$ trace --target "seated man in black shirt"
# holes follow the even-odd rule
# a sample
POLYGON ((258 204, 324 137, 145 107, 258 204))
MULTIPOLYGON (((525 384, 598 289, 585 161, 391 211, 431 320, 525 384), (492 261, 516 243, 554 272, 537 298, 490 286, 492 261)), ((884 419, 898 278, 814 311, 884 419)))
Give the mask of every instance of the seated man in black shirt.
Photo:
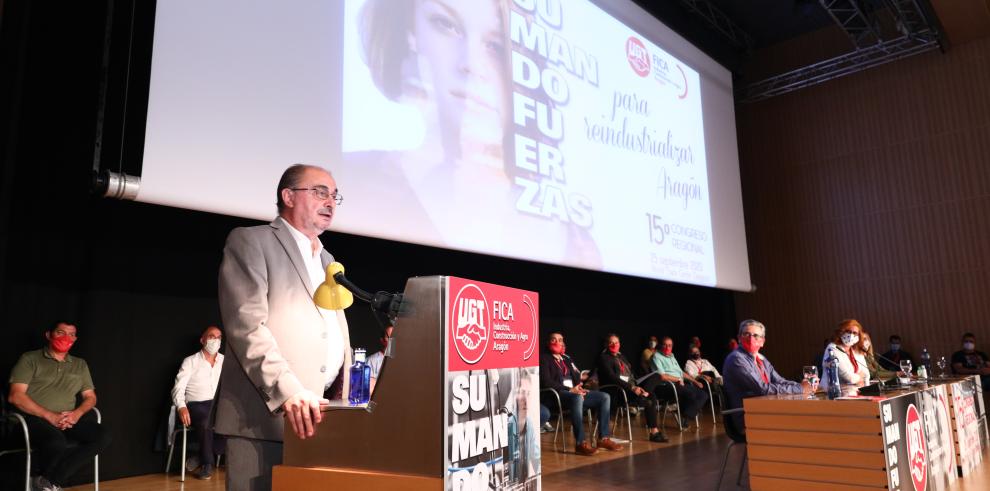
POLYGON ((965 375, 970 375, 975 374, 981 376, 981 382, 985 391, 990 388, 990 359, 986 353, 975 350, 975 335, 972 333, 965 333, 962 340, 963 344, 963 349, 954 353, 951 359, 952 370, 954 374, 965 375))
POLYGON ((909 353, 902 349, 902 341, 899 335, 894 334, 889 337, 889 351, 882 354, 878 361, 883 368, 893 371, 900 371, 899 363, 903 360, 911 361, 913 366, 914 361, 912 357, 909 353))
POLYGON ((582 387, 579 370, 568 355, 563 354, 563 336, 559 333, 551 333, 547 352, 540 359, 540 381, 541 389, 552 389, 559 395, 562 407, 570 409, 572 425, 576 444, 575 452, 580 455, 594 455, 597 451, 585 438, 583 423, 583 411, 589 408, 598 410, 598 430, 599 436, 598 447, 616 451, 624 448, 610 439, 610 398, 608 394, 594 390, 588 390, 582 387))
POLYGON ((610 334, 606 339, 606 348, 600 355, 598 366, 598 372, 599 382, 603 385, 617 385, 625 391, 630 404, 634 403, 643 406, 650 434, 649 439, 654 442, 667 442, 668 440, 663 431, 658 428, 658 407, 656 395, 656 385, 660 383, 660 377, 656 375, 649 376, 643 381, 646 387, 638 386, 632 372, 632 366, 619 350, 621 345, 618 337, 614 334, 610 334))

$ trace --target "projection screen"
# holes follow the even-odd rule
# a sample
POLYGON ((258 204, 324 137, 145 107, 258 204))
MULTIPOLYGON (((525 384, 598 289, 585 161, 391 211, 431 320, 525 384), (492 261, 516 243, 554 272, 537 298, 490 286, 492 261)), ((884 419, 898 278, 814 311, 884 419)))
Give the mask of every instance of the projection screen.
POLYGON ((275 217, 275 189, 281 172, 293 162, 314 163, 331 169, 344 199, 334 218, 333 229, 354 234, 601 271, 746 291, 751 288, 745 237, 730 73, 630 1, 542 0, 414 0, 296 1, 170 0, 157 4, 139 201, 265 220, 275 217))

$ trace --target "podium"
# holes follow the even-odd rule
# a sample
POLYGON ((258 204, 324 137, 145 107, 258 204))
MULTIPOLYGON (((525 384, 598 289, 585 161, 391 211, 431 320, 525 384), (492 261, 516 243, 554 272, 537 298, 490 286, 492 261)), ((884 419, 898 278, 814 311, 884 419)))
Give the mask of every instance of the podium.
POLYGON ((391 344, 369 404, 356 406, 335 400, 325 411, 314 437, 301 441, 286 424, 283 463, 273 469, 273 490, 374 489, 535 489, 539 487, 538 300, 537 293, 453 277, 433 276, 408 279, 404 293, 404 310, 396 320, 391 344))

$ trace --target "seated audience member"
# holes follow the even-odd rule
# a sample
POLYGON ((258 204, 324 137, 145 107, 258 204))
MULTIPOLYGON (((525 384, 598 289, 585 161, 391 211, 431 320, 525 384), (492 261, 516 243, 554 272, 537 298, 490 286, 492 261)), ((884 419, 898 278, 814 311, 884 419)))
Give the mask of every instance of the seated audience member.
POLYGON ((722 377, 714 365, 708 360, 703 357, 698 347, 692 347, 689 352, 688 359, 685 363, 683 371, 689 376, 697 380, 700 378, 705 380, 711 384, 722 384, 722 377))
POLYGON ((902 349, 901 337, 897 334, 889 336, 889 350, 881 355, 883 357, 878 360, 881 366, 887 370, 900 371, 899 363, 903 360, 911 361, 913 366, 914 360, 910 354, 902 349))
POLYGON ((598 410, 598 430, 599 436, 598 447, 610 450, 620 450, 624 448, 610 439, 610 407, 611 401, 609 395, 603 392, 585 389, 581 380, 581 372, 568 355, 563 354, 563 336, 558 332, 550 335, 547 353, 540 357, 540 381, 541 389, 549 388, 558 393, 562 407, 570 409, 571 419, 576 445, 575 452, 580 455, 594 455, 597 451, 585 438, 583 423, 583 411, 589 408, 598 410))
POLYGON ((35 457, 40 473, 31 480, 33 490, 61 490, 71 476, 84 465, 91 464, 94 457, 107 447, 110 441, 110 433, 104 425, 99 424, 95 413, 90 410, 96 406, 97 398, 88 365, 83 359, 68 354, 77 337, 77 327, 62 321, 45 330, 46 346, 41 349, 24 353, 13 368, 10 377, 9 401, 24 417, 27 423, 32 448, 37 450, 35 457), (69 441, 78 442, 78 446, 71 449, 66 448, 69 441), (81 397, 81 402, 76 406, 77 395, 81 397))
POLYGON ((674 391, 676 391, 680 407, 681 419, 680 423, 681 427, 689 427, 689 422, 694 419, 708 401, 708 394, 703 384, 686 374, 681 368, 673 353, 673 343, 671 337, 664 337, 661 341, 659 350, 652 360, 662 380, 673 384, 659 384, 656 389, 660 398, 668 400, 674 399, 674 391))
POLYGON ((739 344, 736 338, 730 338, 730 339, 727 346, 730 353, 738 348, 739 344))
POLYGON ((224 355, 219 353, 223 335, 217 326, 209 326, 202 334, 200 338, 201 349, 196 353, 185 358, 176 377, 171 395, 183 425, 193 427, 197 434, 199 450, 198 454, 200 465, 194 476, 199 479, 211 479, 213 472, 213 461, 215 453, 223 453, 223 438, 215 437, 210 420, 210 415, 222 368, 224 355))
POLYGON ((878 379, 886 381, 896 377, 898 372, 887 370, 880 365, 877 360, 871 338, 867 332, 862 332, 862 338, 859 344, 858 351, 863 354, 867 364, 870 375, 870 379, 878 379))
POLYGON ((696 336, 694 336, 690 338, 688 346, 690 350, 690 348, 692 348, 696 347, 700 349, 701 344, 700 337, 696 336))
MULTIPOLYGON (((836 329, 830 342, 824 351, 822 359, 823 366, 827 370, 829 356, 833 351, 838 363, 838 372, 840 385, 861 387, 869 383, 870 375, 867 363, 864 355, 855 348, 861 337, 863 329, 860 323, 853 319, 842 321, 836 329)), ((830 383, 830 377, 822 375, 821 380, 821 385, 824 390, 828 390, 830 383)))
POLYGON ((381 350, 371 355, 367 359, 367 364, 370 368, 370 390, 373 394, 375 388, 376 382, 381 370, 387 348, 393 333, 393 326, 387 326, 381 333, 379 340, 382 347, 381 350))
MULTIPOLYGON (((766 327, 756 320, 748 319, 740 324, 738 335, 742 345, 727 356, 723 367, 724 387, 727 399, 727 409, 741 408, 745 398, 777 394, 797 394, 810 391, 810 386, 788 380, 779 375, 766 357, 759 352, 766 340, 766 327)), ((731 416, 739 429, 744 430, 744 417, 740 412, 731 416)))
POLYGON ((549 422, 551 415, 550 410, 545 404, 540 404, 540 421, 541 433, 545 433, 553 430, 553 426, 551 426, 549 422))
POLYGON ((647 347, 646 347, 641 354, 639 370, 640 369, 643 375, 647 374, 654 370, 652 363, 652 358, 656 351, 658 343, 658 340, 656 336, 649 336, 647 347))
POLYGON ((962 350, 955 352, 952 356, 951 360, 952 370, 954 374, 963 375, 980 375, 981 383, 985 391, 990 388, 990 359, 987 354, 981 351, 976 351, 975 336, 973 333, 965 333, 962 339, 962 350))
POLYGON ((637 385, 635 377, 632 372, 632 366, 620 351, 621 344, 619 338, 613 334, 609 334, 606 339, 606 348, 600 355, 597 370, 600 385, 616 385, 622 388, 625 392, 630 405, 642 405, 645 409, 644 411, 650 435, 650 441, 663 443, 669 440, 658 426, 658 409, 655 387, 659 382, 659 378, 655 375, 645 379, 644 383, 647 387, 637 385))

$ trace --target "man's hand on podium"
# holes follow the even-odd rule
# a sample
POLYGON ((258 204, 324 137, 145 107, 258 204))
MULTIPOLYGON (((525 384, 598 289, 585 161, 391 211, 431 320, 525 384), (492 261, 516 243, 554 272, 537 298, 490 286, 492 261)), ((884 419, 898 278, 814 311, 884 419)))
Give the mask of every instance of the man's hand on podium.
POLYGON ((302 391, 293 396, 284 403, 282 407, 286 418, 289 422, 295 434, 301 439, 312 437, 315 433, 315 426, 321 422, 322 416, 320 406, 329 404, 329 400, 318 397, 310 391, 302 391))

